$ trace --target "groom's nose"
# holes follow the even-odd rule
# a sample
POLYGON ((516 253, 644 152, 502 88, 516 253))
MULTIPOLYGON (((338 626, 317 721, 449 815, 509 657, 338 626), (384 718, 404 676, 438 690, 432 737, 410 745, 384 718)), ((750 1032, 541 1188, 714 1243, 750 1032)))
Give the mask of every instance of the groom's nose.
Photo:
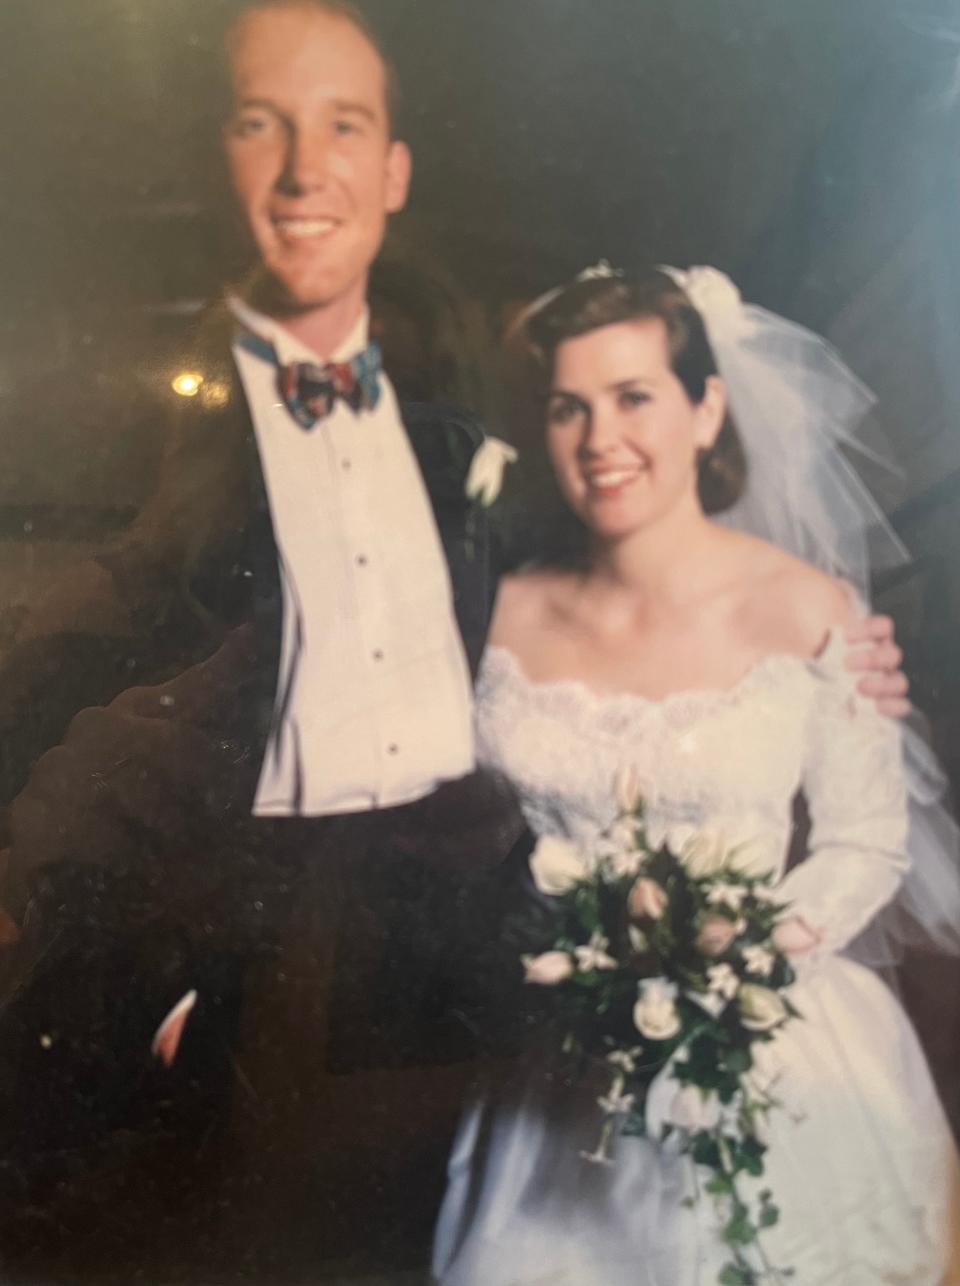
POLYGON ((277 189, 285 195, 297 196, 323 187, 328 178, 330 153, 330 141, 324 131, 299 129, 292 127, 287 130, 282 169, 277 182, 277 189))

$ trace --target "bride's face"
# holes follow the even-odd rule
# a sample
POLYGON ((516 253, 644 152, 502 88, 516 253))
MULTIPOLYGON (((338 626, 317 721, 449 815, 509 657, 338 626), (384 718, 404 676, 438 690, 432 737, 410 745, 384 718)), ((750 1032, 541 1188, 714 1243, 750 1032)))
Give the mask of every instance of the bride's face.
POLYGON ((697 452, 712 445, 723 421, 724 403, 721 380, 711 377, 703 402, 694 404, 672 368, 665 325, 658 317, 611 324, 563 342, 557 347, 547 409, 546 446, 561 492, 573 511, 598 536, 618 539, 657 521, 677 505, 696 498, 697 452))

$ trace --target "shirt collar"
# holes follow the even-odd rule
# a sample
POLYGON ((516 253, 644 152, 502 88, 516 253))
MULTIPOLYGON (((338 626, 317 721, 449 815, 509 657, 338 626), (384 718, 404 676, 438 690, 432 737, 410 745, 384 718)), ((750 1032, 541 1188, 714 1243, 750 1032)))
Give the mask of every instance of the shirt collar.
POLYGON ((329 356, 320 355, 296 337, 277 320, 256 310, 235 295, 228 295, 227 300, 228 307, 240 323, 256 334, 273 344, 279 361, 282 365, 298 361, 306 361, 314 363, 328 361, 339 362, 348 361, 367 346, 369 326, 369 309, 365 306, 355 324, 343 341, 329 356))

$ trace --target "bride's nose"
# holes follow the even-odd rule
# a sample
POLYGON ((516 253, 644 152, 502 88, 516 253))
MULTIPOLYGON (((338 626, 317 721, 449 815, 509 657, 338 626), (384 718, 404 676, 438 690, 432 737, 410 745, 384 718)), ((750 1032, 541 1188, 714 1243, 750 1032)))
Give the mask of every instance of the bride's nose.
POLYGON ((590 459, 603 456, 618 444, 620 435, 619 428, 615 414, 605 408, 594 406, 584 420, 580 449, 582 454, 590 459))

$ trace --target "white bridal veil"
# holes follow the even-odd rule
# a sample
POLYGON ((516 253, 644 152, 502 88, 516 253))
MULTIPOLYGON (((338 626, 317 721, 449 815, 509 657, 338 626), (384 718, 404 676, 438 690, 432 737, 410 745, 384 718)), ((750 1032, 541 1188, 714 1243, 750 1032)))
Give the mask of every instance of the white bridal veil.
MULTIPOLYGON (((850 457, 871 455, 855 435, 875 399, 822 338, 758 306, 743 303, 732 281, 714 268, 695 267, 688 270, 664 269, 685 291, 702 316, 748 461, 748 479, 742 498, 719 518, 724 523, 756 534, 851 584, 865 608, 869 601, 871 572, 908 561, 908 554, 856 472, 850 457)), ((850 954, 875 968, 895 964, 906 946, 960 953, 960 832, 945 802, 948 783, 929 745, 920 715, 913 715, 903 729, 910 814, 909 845, 910 867, 897 898, 850 948, 850 954)))

